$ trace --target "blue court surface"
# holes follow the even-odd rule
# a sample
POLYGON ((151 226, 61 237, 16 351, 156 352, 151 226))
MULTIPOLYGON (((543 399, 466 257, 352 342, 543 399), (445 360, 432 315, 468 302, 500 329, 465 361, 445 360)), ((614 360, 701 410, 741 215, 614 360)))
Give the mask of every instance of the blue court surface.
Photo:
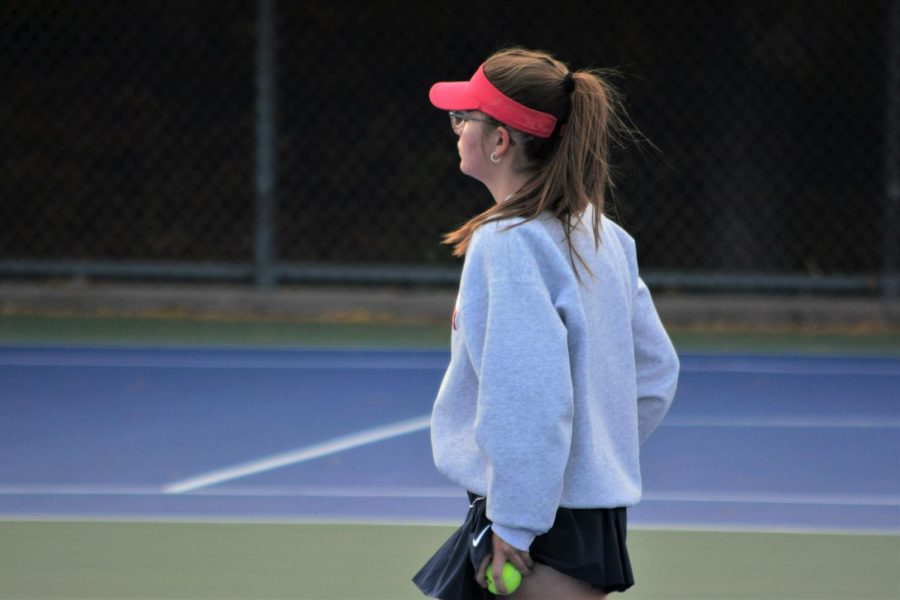
MULTIPOLYGON (((0 519, 79 519, 432 523, 457 523, 467 508, 464 494, 433 469, 428 432, 428 414, 450 355, 445 351, 273 350, 182 348, 0 347, 0 519)), ((644 501, 629 513, 629 523, 638 527, 745 530, 900 532, 900 358, 695 355, 682 355, 682 373, 676 401, 664 424, 643 448, 644 501)))

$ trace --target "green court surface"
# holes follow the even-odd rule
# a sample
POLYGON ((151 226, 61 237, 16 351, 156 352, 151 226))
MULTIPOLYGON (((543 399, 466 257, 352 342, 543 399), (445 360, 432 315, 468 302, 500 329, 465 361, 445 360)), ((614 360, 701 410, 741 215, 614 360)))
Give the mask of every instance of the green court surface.
MULTIPOLYGON (((120 598, 321 599, 397 599, 421 597, 409 579, 452 530, 444 526, 354 524, 135 522, 0 519, 0 599, 120 598)), ((900 599, 900 535, 666 530, 636 530, 628 534, 638 584, 623 597, 636 599, 900 599)), ((0 344, 27 345, 81 344, 110 346, 125 345, 280 347, 398 347, 447 348, 448 325, 407 325, 368 323, 317 323, 226 320, 146 319, 21 316, 0 316, 0 344)), ((673 336, 679 351, 900 355, 900 334, 736 332, 675 332, 673 336)))
MULTIPOLYGON (((184 598, 211 599, 398 599, 422 597, 409 580, 416 570, 451 532, 452 528, 431 526, 184 523, 31 522, 0 522, 0 597, 28 599, 184 598)), ((622 597, 638 599, 727 599, 750 598, 809 599, 893 599, 900 593, 900 536, 632 530, 628 536, 638 584, 622 597)))
MULTIPOLYGON (((446 348, 449 344, 449 324, 369 322, 298 322, 255 319, 187 319, 10 315, 0 315, 0 344, 63 344, 201 346, 238 346, 294 347, 301 346, 324 347, 399 347, 446 348)), ((792 331, 788 330, 716 331, 669 329, 678 351, 746 353, 779 353, 790 352, 900 356, 900 331, 792 331)))

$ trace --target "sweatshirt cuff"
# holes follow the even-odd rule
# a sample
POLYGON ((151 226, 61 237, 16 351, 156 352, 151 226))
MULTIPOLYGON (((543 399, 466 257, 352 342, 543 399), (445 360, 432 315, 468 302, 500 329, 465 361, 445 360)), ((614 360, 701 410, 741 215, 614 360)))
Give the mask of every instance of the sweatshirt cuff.
POLYGON ((517 549, 523 551, 527 551, 536 536, 533 531, 525 529, 506 527, 494 523, 492 526, 492 532, 506 542, 517 549))

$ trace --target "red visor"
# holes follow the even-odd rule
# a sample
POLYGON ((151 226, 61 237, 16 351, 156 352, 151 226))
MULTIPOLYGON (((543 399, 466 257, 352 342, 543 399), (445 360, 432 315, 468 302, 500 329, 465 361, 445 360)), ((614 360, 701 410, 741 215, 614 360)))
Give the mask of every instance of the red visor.
POLYGON ((435 107, 445 110, 478 110, 511 127, 539 138, 549 138, 553 132, 558 118, 553 115, 526 107, 500 92, 486 77, 482 65, 468 82, 442 82, 434 84, 429 93, 429 99, 435 107))

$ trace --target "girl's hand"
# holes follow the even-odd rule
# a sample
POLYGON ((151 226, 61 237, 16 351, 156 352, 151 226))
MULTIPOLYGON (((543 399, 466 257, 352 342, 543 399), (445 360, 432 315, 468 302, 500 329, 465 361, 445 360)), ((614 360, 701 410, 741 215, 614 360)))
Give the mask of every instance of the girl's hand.
POLYGON ((528 552, 519 550, 509 544, 491 531, 492 539, 492 553, 485 556, 476 572, 476 581, 482 588, 486 588, 485 571, 489 563, 492 565, 494 583, 498 591, 503 595, 507 592, 502 576, 503 565, 508 561, 525 577, 532 575, 534 563, 528 552))

